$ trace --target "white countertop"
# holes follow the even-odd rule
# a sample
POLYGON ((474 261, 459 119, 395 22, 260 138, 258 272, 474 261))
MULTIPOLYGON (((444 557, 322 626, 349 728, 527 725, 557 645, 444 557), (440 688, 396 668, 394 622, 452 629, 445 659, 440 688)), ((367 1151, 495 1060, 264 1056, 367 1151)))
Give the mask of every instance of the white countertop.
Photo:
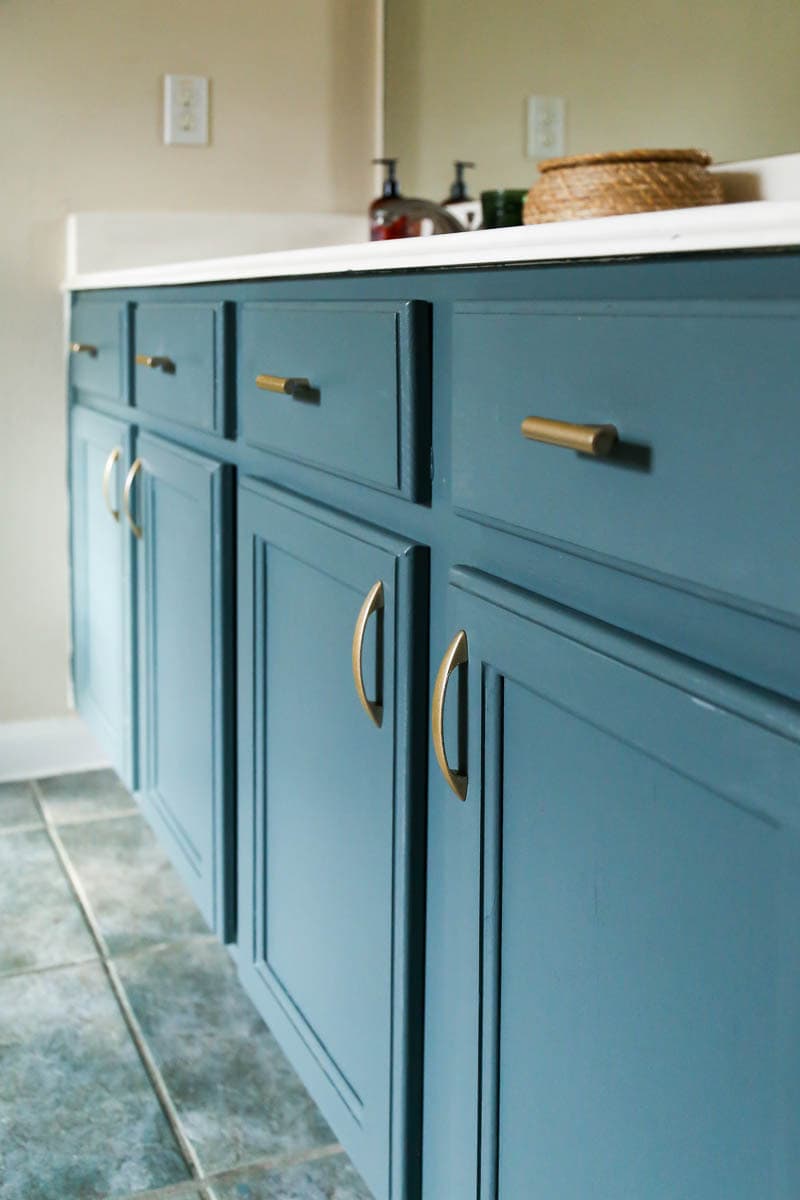
MULTIPOLYGON (((728 198, 736 202, 715 206, 372 243, 365 241, 300 248, 271 249, 258 253, 229 253, 224 257, 187 257, 185 238, 180 261, 152 261, 144 265, 121 266, 118 247, 120 215, 110 215, 104 231, 102 213, 69 218, 66 290, 151 286, 267 278, 500 265, 776 248, 800 249, 800 154, 770 159, 715 167, 723 177, 728 198), (109 269, 96 269, 99 263, 107 263, 109 269), (103 258, 103 233, 108 251, 103 258), (85 252, 90 241, 93 254, 85 252)), ((330 230, 318 216, 308 232, 322 230, 330 244, 341 240, 341 233, 357 227, 358 218, 332 218, 330 230)), ((287 219, 299 226, 301 217, 263 216, 285 235, 287 219)), ((217 214, 216 220, 233 229, 236 214, 217 214)), ((167 258, 168 237, 157 240, 160 252, 167 258)), ((159 218, 149 215, 151 228, 159 218)), ((296 231, 292 245, 299 246, 296 231)), ((202 246, 210 245, 207 234, 202 246)))

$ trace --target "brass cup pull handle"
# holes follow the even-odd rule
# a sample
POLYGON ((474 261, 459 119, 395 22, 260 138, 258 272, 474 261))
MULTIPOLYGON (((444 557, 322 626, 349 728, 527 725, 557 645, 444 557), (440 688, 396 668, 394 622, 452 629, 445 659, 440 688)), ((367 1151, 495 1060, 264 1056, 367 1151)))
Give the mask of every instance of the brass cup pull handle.
POLYGON ((383 715, 383 704, 377 700, 371 702, 366 694, 363 676, 363 645, 368 621, 373 614, 383 610, 384 606, 384 591, 382 581, 377 581, 370 589, 363 602, 356 620, 352 643, 352 670, 357 695, 362 706, 374 724, 380 728, 383 715))
POLYGON ((257 387, 262 390, 299 398, 311 391, 309 379, 297 377, 283 377, 266 374, 258 374, 255 381, 257 387))
POLYGON ((467 636, 464 630, 460 630, 449 645, 439 667, 434 685, 432 701, 432 733, 435 755, 443 776, 454 793, 462 800, 466 799, 468 787, 468 775, 452 770, 448 762, 444 740, 444 729, 443 724, 445 697, 449 680, 454 671, 460 666, 468 662, 468 647, 467 636))
POLYGON ((143 354, 136 354, 135 359, 136 364, 142 366, 153 369, 161 369, 167 373, 175 373, 175 362, 166 356, 154 356, 143 354))
POLYGON ((137 475, 143 466, 142 459, 137 457, 131 466, 127 474, 124 485, 122 498, 123 508, 131 530, 137 539, 141 539, 143 535, 143 528, 133 520, 130 509, 130 498, 132 486, 137 475))
POLYGON ((618 432, 615 426, 609 424, 597 425, 587 425, 564 422, 530 415, 521 422, 521 434, 528 439, 573 450, 581 453, 598 457, 607 456, 617 442, 618 432))
POLYGON ((120 515, 119 509, 116 509, 112 506, 109 495, 110 483, 111 475, 115 465, 121 456, 121 447, 114 447, 109 454, 104 467, 102 479, 102 493, 105 505, 109 513, 114 520, 118 522, 120 515))
POLYGON ((72 342, 70 345, 70 351, 74 354, 79 354, 83 353, 95 358, 98 354, 98 348, 91 344, 76 342, 72 342))

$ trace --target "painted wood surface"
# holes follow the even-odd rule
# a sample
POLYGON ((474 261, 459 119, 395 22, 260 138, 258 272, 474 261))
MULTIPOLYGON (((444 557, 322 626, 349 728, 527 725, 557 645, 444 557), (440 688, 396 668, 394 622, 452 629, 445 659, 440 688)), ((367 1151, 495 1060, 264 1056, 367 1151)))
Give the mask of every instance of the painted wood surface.
POLYGON ((86 394, 87 398, 98 397, 127 405, 129 392, 129 321, 130 305, 124 301, 108 301, 97 296, 85 303, 74 307, 71 322, 70 341, 88 348, 83 351, 70 353, 69 378, 71 386, 86 394))
POLYGON ((250 445, 306 462, 355 480, 421 500, 429 490, 428 463, 425 453, 430 433, 426 383, 429 373, 426 305, 418 303, 311 303, 303 304, 269 303, 245 304, 240 311, 240 353, 237 380, 240 435, 250 445), (255 380, 260 374, 307 379, 310 386, 301 397, 281 396, 258 389, 255 380))
POLYGON ((798 541, 793 523, 782 519, 796 497, 800 413, 794 400, 800 368, 800 306, 790 301, 775 303, 639 303, 456 305, 453 321, 453 499, 456 509, 613 560, 624 561, 754 604, 800 616, 800 576, 796 566, 798 541), (528 414, 580 424, 614 424, 620 441, 603 460, 522 438, 519 425, 528 414))
POLYGON ((137 409, 158 414, 177 423, 220 434, 226 433, 228 417, 227 355, 229 313, 225 303, 187 303, 179 306, 148 302, 136 305, 134 312, 134 398, 137 409), (135 360, 137 356, 165 359, 162 366, 148 366, 135 360))
MULTIPOLYGON (((136 411, 143 441, 179 440, 172 452, 227 463, 252 479, 240 490, 238 657, 240 968, 249 990, 379 1198, 417 1200, 422 1153, 422 1200, 588 1195, 786 1200, 798 1192, 797 919, 796 868, 800 630, 792 481, 795 371, 791 330, 800 293, 800 255, 250 283, 108 294, 104 303, 232 304, 238 343, 238 438, 178 423, 162 411, 136 411), (247 310, 273 312, 400 308, 411 299, 429 307, 431 355, 399 407, 400 476, 407 490, 368 477, 385 444, 348 429, 343 390, 334 462, 304 428, 250 443, 242 390, 261 359, 243 366, 242 323, 247 310), (394 563, 394 647, 384 640, 385 671, 394 670, 394 815, 392 896, 387 908, 387 832, 363 796, 387 786, 371 723, 355 699, 347 654, 359 600, 387 561, 394 563), (646 468, 577 460, 565 451, 507 438, 506 421, 530 414, 618 422, 622 434, 652 449, 646 468), (459 715, 472 784, 464 805, 447 788, 429 751, 429 695, 438 658, 459 624, 469 631, 471 665, 449 689, 446 720, 449 751, 456 756, 459 715), (419 1101, 423 905, 425 935, 424 1106, 419 1101), (380 946, 364 996, 349 994, 369 946, 380 946), (404 476, 403 429, 416 420, 416 476, 404 476), (527 403, 538 380, 568 413, 527 403), (383 1000, 390 975, 392 1058, 387 1069, 383 1000), (270 859, 266 817, 293 854, 270 859), (683 445, 669 416, 673 402, 690 430, 683 445), (341 840, 355 814, 366 813, 351 844, 341 840), (372 909, 355 901, 369 882, 378 898, 372 909), (359 1012, 363 1046, 342 1012, 359 1012), (356 865, 362 829, 373 859, 356 865), (620 342, 641 328, 627 361, 620 342)), ((99 393, 73 389, 73 398, 117 420, 130 411, 99 393)), ((355 335, 346 337, 342 362, 373 362, 355 335)), ((174 703, 164 726, 188 737, 174 703)), ((187 710, 190 725, 203 684, 195 679, 187 710)), ((259 393, 258 403, 290 406, 288 398, 259 393)), ((75 314, 97 298, 76 297, 75 314)))
POLYGON ((144 432, 137 437, 136 451, 143 464, 137 483, 135 518, 143 530, 138 546, 139 617, 137 646, 140 704, 140 800, 210 927, 226 940, 233 936, 234 918, 232 703, 231 698, 233 634, 231 539, 231 477, 226 465, 144 432))
POLYGON ((71 415, 70 440, 71 541, 72 566, 72 672, 77 707, 128 788, 136 785, 134 698, 131 631, 133 618, 133 591, 131 535, 121 515, 122 484, 131 460, 131 433, 129 423, 76 407, 71 415), (116 462, 111 462, 108 478, 108 505, 103 496, 103 479, 111 457, 117 452, 116 462))
POLYGON ((240 964, 246 986, 378 1200, 417 1196, 422 940, 417 900, 422 884, 423 777, 411 709, 421 660, 413 639, 425 633, 425 606, 419 593, 422 553, 411 543, 246 479, 239 489, 239 835, 240 964), (368 622, 363 645, 363 669, 367 698, 383 706, 379 727, 358 700, 350 659, 355 627, 364 598, 377 581, 383 585, 383 606, 368 622))
MULTIPOLYGON (((451 1022, 450 1119, 460 1132, 437 1188, 485 1200, 540 1196, 616 1198, 622 1195, 790 1199, 800 1189, 800 1047, 796 1035, 800 1013, 800 831, 800 718, 797 709, 470 570, 452 571, 449 617, 468 634, 469 658, 460 695, 470 787, 461 814, 473 860, 467 887, 440 876, 436 886, 449 890, 450 923, 474 939, 467 973, 453 974, 453 992, 461 997, 451 1022)), ((461 805, 440 782, 431 803, 461 805)), ((467 868, 466 841, 450 868, 467 868)), ((441 1194, 430 1178, 427 1195, 441 1194)))

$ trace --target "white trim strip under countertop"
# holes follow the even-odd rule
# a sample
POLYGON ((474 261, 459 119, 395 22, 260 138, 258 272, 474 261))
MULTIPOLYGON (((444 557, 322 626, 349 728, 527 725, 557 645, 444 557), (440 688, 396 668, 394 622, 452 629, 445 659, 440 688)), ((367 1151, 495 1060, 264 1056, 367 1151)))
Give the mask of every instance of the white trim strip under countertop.
POLYGON ((88 272, 68 271, 64 288, 71 290, 138 287, 284 277, 438 269, 592 259, 626 258, 656 255, 770 249, 800 249, 800 154, 775 159, 725 165, 716 169, 725 178, 727 195, 734 202, 723 205, 390 241, 294 249, 88 272), (761 194, 762 199, 743 199, 761 194))

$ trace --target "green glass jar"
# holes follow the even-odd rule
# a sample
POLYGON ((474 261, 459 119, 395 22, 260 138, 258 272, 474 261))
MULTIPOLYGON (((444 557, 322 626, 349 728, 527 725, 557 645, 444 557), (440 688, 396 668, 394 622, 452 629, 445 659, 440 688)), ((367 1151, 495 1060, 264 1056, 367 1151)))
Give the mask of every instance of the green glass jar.
POLYGON ((482 228, 486 229, 515 226, 523 224, 522 214, 523 206, 528 189, 496 189, 481 192, 482 222, 482 228))

